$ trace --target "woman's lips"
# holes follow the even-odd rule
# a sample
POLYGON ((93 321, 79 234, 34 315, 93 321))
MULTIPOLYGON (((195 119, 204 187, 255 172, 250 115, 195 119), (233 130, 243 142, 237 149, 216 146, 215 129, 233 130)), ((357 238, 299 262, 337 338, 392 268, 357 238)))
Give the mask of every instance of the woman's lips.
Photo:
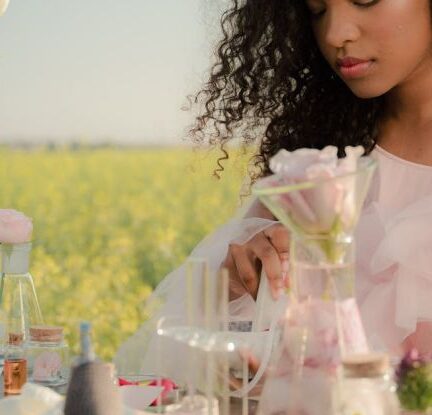
POLYGON ((369 69, 373 63, 373 60, 365 60, 349 57, 337 60, 337 66, 341 74, 344 78, 351 79, 360 78, 366 75, 369 69))

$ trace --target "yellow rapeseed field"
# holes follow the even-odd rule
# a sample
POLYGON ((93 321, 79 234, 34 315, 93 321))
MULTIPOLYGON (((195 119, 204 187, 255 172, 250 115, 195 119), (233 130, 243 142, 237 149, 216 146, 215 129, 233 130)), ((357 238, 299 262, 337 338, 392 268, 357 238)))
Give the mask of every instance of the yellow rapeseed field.
POLYGON ((32 217, 34 222, 34 240, 31 268, 46 324, 64 325, 68 342, 76 354, 79 320, 86 319, 93 323, 95 347, 98 355, 107 360, 111 359, 119 344, 146 319, 145 302, 155 285, 171 270, 178 266, 201 238, 228 219, 239 205, 239 190, 245 174, 246 156, 237 152, 226 165, 227 171, 220 181, 211 176, 219 153, 202 151, 194 152, 187 148, 169 149, 86 149, 49 151, 44 149, 26 151, 1 148, 0 153, 0 207, 17 209, 32 217))

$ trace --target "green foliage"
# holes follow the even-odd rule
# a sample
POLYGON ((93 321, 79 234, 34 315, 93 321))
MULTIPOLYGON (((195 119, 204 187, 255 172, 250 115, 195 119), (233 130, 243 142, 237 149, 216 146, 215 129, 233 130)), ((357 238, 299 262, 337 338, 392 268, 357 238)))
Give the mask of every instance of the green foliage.
POLYGON ((398 389, 398 396, 403 407, 408 410, 425 412, 432 407, 432 364, 427 364, 422 366, 413 368, 407 371, 404 375, 402 382, 398 389))
POLYGON ((212 176, 217 155, 183 149, 121 150, 108 149, 69 151, 17 151, 0 148, 0 208, 16 208, 34 219, 34 243, 31 269, 46 323, 64 326, 73 354, 77 352, 78 322, 84 318, 93 322, 96 351, 103 359, 111 359, 120 343, 136 330, 146 317, 145 302, 155 285, 170 271, 178 266, 202 237, 224 222, 232 215, 239 203, 239 188, 245 174, 245 156, 238 155, 226 163, 227 172, 219 181, 212 176))

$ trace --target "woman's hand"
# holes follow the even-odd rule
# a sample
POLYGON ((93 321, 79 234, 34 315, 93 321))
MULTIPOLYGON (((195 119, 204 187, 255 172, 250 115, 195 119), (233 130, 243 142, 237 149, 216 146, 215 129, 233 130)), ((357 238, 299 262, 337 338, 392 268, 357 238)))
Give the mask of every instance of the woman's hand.
POLYGON ((425 321, 418 321, 415 332, 410 335, 406 337, 402 344, 404 354, 414 348, 423 356, 432 356, 432 323, 425 321))
POLYGON ((278 299, 284 288, 288 286, 288 271, 289 237, 287 229, 282 225, 278 223, 267 228, 263 231, 258 233, 244 244, 231 243, 226 257, 222 265, 229 271, 230 301, 231 301, 243 295, 247 292, 256 300, 259 285, 261 270, 265 270, 274 299, 278 299))

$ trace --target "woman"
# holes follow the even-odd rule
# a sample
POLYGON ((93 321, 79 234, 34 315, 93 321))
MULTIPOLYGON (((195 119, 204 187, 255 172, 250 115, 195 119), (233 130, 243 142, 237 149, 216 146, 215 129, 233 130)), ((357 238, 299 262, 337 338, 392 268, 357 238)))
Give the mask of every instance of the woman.
MULTIPOLYGON (((404 347, 418 346, 422 352, 429 352, 432 344, 432 307, 428 304, 432 286, 432 233, 428 230, 432 221, 432 55, 431 1, 427 0, 235 0, 222 19, 224 37, 218 49, 218 61, 205 88, 196 97, 205 101, 205 109, 192 131, 196 140, 221 145, 224 155, 220 160, 218 172, 223 171, 223 160, 229 156, 224 146, 233 136, 241 134, 246 144, 258 139, 259 148, 254 159, 253 180, 269 173, 269 159, 281 148, 292 150, 302 147, 322 148, 328 145, 336 145, 342 156, 345 145, 362 145, 380 164, 358 228, 358 266, 357 275, 358 299, 367 332, 373 346, 397 353, 404 347)), ((231 314, 241 319, 250 318, 254 311, 261 265, 265 270, 275 298, 286 283, 289 234, 256 202, 243 223, 229 224, 212 238, 220 245, 213 251, 211 246, 198 246, 200 255, 210 254, 212 267, 217 267, 222 263, 229 269, 231 282, 231 314), (256 216, 268 219, 251 219, 256 216)))

